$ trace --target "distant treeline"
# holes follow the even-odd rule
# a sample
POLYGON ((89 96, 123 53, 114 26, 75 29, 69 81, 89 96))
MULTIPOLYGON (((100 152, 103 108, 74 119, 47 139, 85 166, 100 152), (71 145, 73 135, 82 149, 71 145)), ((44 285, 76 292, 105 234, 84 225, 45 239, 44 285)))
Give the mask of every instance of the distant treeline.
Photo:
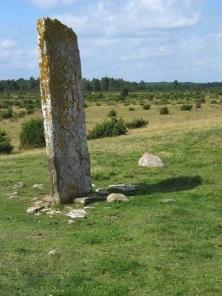
MULTIPOLYGON (((155 92, 163 92, 186 91, 213 91, 222 92, 222 82, 202 83, 183 82, 179 82, 176 80, 173 82, 153 82, 153 83, 141 81, 139 82, 131 82, 120 79, 111 78, 107 77, 103 77, 102 79, 91 79, 93 80, 83 79, 82 82, 82 90, 87 92, 94 91, 120 91, 126 89, 132 92, 140 91, 155 92)), ((8 92, 15 91, 13 92, 34 91, 39 91, 39 80, 32 77, 29 79, 23 79, 21 78, 17 80, 0 80, 0 92, 8 92)))

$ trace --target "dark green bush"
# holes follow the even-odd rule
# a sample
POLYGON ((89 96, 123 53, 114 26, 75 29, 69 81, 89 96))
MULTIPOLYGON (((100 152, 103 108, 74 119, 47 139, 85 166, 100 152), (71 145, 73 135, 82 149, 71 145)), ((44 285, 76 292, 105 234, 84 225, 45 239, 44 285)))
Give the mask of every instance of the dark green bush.
POLYGON ((144 104, 143 107, 144 110, 150 110, 151 108, 152 107, 148 104, 144 104))
POLYGON ((142 118, 140 119, 136 119, 130 122, 126 123, 127 128, 131 129, 145 127, 148 123, 149 122, 142 118))
POLYGON ((35 118, 37 119, 31 119, 23 123, 22 128, 20 135, 20 146, 24 148, 35 148, 44 147, 45 145, 44 128, 43 124, 43 120, 39 118, 35 118))
POLYGON ((103 122, 98 124, 90 131, 88 135, 88 139, 93 139, 107 137, 111 137, 120 135, 124 135, 127 133, 127 129, 125 124, 123 120, 121 119, 112 118, 111 120, 107 120, 103 122))
POLYGON ((180 107, 181 112, 182 111, 191 111, 193 107, 193 105, 187 104, 183 105, 180 107))
POLYGON ((135 108, 133 107, 129 107, 129 111, 135 111, 135 108))
POLYGON ((110 110, 107 116, 112 117, 116 117, 117 115, 116 111, 113 109, 111 110, 110 110))
POLYGON ((210 104, 218 104, 218 101, 216 100, 211 100, 210 104))
POLYGON ((161 115, 165 115, 169 114, 169 110, 168 107, 164 107, 160 108, 160 113, 161 115))
POLYGON ((6 131, 4 131, 0 129, 0 154, 7 154, 11 153, 12 149, 13 151, 13 146, 11 145, 10 140, 7 136, 5 132, 6 131))

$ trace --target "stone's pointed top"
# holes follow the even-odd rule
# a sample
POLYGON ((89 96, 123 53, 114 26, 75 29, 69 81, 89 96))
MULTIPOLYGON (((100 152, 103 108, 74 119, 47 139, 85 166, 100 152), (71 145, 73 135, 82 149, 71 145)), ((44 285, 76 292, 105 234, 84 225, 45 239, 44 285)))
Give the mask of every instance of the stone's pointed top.
POLYGON ((64 24, 62 23, 57 19, 52 19, 48 17, 42 17, 44 18, 39 18, 37 21, 37 27, 39 32, 44 31, 47 29, 47 32, 52 30, 53 32, 58 33, 61 31, 65 31, 70 33, 74 35, 76 38, 76 35, 74 31, 70 28, 64 24))

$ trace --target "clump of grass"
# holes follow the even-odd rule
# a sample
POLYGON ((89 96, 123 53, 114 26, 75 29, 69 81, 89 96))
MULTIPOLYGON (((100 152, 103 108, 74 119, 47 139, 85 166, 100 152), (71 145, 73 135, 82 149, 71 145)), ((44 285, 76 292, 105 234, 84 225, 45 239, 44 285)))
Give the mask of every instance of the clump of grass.
POLYGON ((182 111, 191 111, 193 107, 193 105, 189 104, 185 104, 181 106, 180 109, 182 111))
POLYGON ((151 108, 150 104, 144 104, 143 106, 143 110, 150 110, 151 108))
POLYGON ((210 104, 218 104, 218 101, 216 100, 211 100, 210 104))
POLYGON ((103 122, 98 124, 90 131, 88 135, 88 139, 93 139, 107 137, 111 137, 115 136, 124 135, 127 133, 127 128, 123 120, 121 119, 112 118, 111 120, 107 120, 103 122))
POLYGON ((110 110, 107 116, 110 117, 116 117, 117 115, 116 111, 113 109, 111 110, 110 110))
POLYGON ((10 154, 13 149, 13 147, 10 142, 10 140, 7 136, 6 132, 0 129, 0 154, 10 154))
POLYGON ((11 106, 7 108, 7 110, 2 111, 0 114, 1 119, 8 119, 13 117, 13 111, 11 106))
POLYGON ((169 110, 168 107, 164 107, 160 108, 160 113, 161 115, 165 115, 169 114, 169 110))
POLYGON ((148 121, 142 118, 138 119, 136 119, 130 122, 126 123, 127 128, 131 129, 145 127, 148 123, 148 121))
POLYGON ((40 118, 32 119, 31 119, 23 123, 22 128, 20 135, 20 146, 23 148, 37 148, 44 147, 45 145, 45 140, 44 131, 43 120, 40 118))
POLYGON ((202 106, 200 102, 197 102, 195 105, 196 109, 198 109, 202 108, 202 106))

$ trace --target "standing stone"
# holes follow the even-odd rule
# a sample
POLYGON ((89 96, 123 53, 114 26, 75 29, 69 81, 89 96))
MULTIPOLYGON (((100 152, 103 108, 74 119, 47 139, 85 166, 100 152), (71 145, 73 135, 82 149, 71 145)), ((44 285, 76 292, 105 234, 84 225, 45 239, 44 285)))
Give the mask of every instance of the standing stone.
POLYGON ((37 27, 39 35, 40 65, 40 82, 42 109, 44 120, 44 126, 46 142, 46 148, 48 157, 51 188, 51 194, 54 202, 68 203, 73 202, 75 198, 83 196, 91 191, 90 162, 87 144, 87 140, 85 123, 84 102, 80 92, 81 76, 81 65, 76 34, 69 28, 58 21, 47 18, 38 19, 37 27))

